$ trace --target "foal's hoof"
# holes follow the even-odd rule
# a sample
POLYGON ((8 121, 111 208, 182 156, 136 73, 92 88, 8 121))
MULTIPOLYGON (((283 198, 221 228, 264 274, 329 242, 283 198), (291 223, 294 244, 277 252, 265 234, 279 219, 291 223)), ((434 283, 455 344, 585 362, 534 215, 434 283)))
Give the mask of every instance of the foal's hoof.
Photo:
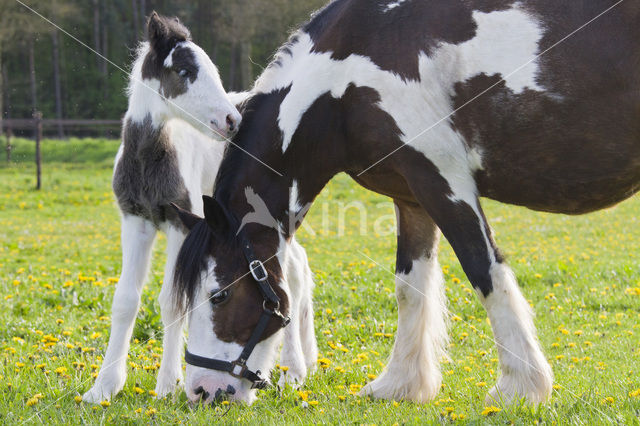
POLYGON ((82 400, 87 403, 95 404, 99 404, 104 401, 110 401, 112 396, 118 393, 107 389, 101 386, 94 386, 88 391, 83 395, 82 400))
POLYGON ((285 371, 287 372, 282 372, 280 377, 278 381, 278 387, 282 389, 288 385, 294 389, 298 389, 303 383, 305 378, 305 374, 297 373, 291 370, 285 371))
POLYGON ((181 375, 176 376, 170 375, 160 375, 159 373, 155 389, 156 397, 157 399, 161 399, 174 393, 183 388, 183 380, 181 375))

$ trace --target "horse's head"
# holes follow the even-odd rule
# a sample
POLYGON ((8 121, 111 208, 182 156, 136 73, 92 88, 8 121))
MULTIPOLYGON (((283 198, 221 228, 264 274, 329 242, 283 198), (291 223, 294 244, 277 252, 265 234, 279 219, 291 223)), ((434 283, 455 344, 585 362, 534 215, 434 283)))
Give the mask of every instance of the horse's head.
POLYGON ((242 117, 229 99, 222 85, 218 70, 204 50, 191 41, 189 30, 176 18, 161 17, 154 11, 148 20, 148 47, 144 44, 146 55, 139 59, 139 67, 137 77, 142 79, 142 83, 157 91, 165 105, 166 118, 178 117, 188 122, 198 129, 219 139, 224 139, 232 136, 236 133, 242 117))
POLYGON ((187 366, 185 383, 187 396, 193 402, 201 401, 211 402, 222 397, 251 403, 255 398, 255 389, 265 385, 275 364, 278 348, 282 340, 282 329, 288 322, 286 316, 289 311, 289 291, 283 276, 284 254, 268 252, 284 244, 274 232, 253 242, 247 251, 247 240, 243 239, 244 231, 238 236, 235 222, 215 200, 204 196, 204 219, 179 209, 180 218, 190 232, 178 256, 174 281, 174 296, 177 308, 189 316, 189 333, 186 356, 187 366), (252 259, 264 261, 264 270, 255 262, 252 273, 250 265, 252 259), (265 271, 269 278, 263 280, 265 271))

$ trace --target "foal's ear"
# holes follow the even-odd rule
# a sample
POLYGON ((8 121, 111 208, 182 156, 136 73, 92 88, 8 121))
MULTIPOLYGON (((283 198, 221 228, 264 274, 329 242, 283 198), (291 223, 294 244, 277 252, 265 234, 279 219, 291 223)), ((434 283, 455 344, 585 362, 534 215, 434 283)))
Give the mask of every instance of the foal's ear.
POLYGON ((229 220, 224 209, 215 198, 203 194, 203 203, 205 218, 210 227, 215 231, 223 233, 229 228, 229 220))
POLYGON ((202 220, 200 217, 180 207, 174 203, 170 203, 171 207, 176 211, 180 220, 188 230, 191 230, 196 224, 202 220))
POLYGON ((148 23, 148 39, 151 45, 151 46, 155 47, 163 40, 168 37, 169 33, 169 29, 164 21, 157 13, 158 12, 153 11, 149 18, 148 23))

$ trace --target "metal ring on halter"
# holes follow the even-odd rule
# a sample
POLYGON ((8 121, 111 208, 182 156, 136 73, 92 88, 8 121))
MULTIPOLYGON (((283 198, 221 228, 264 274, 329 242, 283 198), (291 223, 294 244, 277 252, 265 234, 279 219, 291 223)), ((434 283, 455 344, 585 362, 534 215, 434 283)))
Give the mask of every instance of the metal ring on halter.
POLYGON ((263 310, 268 311, 274 312, 275 313, 279 313, 280 303, 279 301, 276 302, 276 306, 272 309, 269 309, 266 304, 267 304, 268 300, 264 299, 263 302, 263 310))

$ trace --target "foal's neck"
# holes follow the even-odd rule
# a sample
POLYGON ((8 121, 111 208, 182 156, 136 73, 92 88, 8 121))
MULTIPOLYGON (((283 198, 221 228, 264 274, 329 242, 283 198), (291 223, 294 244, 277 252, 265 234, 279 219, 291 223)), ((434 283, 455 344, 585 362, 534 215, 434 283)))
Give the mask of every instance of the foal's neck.
POLYGON ((165 128, 169 118, 167 106, 158 93, 155 80, 144 80, 139 76, 135 85, 131 88, 129 100, 128 109, 125 115, 125 129, 123 137, 123 142, 127 145, 134 145, 139 149, 149 145, 157 145, 160 139, 167 142, 168 138, 161 138, 165 133, 165 128))

